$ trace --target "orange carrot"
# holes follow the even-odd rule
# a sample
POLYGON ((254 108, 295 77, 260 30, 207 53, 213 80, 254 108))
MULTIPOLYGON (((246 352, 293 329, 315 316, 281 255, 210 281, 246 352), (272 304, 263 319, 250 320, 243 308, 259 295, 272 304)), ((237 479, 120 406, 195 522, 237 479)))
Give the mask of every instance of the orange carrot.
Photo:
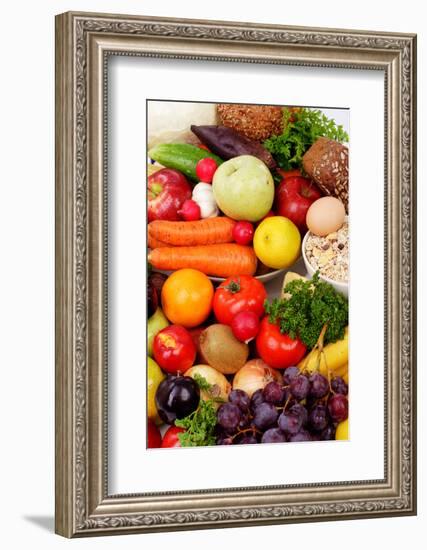
POLYGON ((180 246, 190 246, 229 243, 233 241, 232 233, 235 221, 227 217, 216 217, 193 221, 173 221, 159 220, 153 221, 148 224, 148 231, 150 236, 169 245, 180 246))
POLYGON ((160 241, 151 235, 149 231, 148 234, 148 247, 151 249, 165 247, 169 247, 172 245, 160 241))
POLYGON ((254 275, 257 264, 257 260, 253 248, 248 246, 244 246, 233 243, 229 244, 217 244, 200 246, 184 247, 158 248, 151 251, 148 256, 148 260, 154 268, 162 270, 175 270, 185 268, 191 268, 196 269, 208 275, 221 277, 225 277, 241 275, 254 275))

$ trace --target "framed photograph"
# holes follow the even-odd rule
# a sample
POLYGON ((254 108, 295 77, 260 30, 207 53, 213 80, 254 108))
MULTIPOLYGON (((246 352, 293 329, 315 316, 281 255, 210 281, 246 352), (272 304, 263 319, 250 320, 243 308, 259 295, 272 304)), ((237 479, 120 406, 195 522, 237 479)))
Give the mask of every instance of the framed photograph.
POLYGON ((407 515, 416 514, 416 35, 407 34, 68 12, 56 19, 56 533, 69 537, 407 515))

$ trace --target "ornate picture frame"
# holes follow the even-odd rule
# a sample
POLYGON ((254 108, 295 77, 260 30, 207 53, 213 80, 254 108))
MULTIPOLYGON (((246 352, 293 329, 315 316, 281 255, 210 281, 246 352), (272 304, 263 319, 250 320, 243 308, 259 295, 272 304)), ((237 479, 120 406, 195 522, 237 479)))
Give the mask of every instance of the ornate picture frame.
POLYGON ((409 515, 416 514, 416 108, 416 36, 409 34, 290 27, 231 22, 187 20, 69 12, 56 17, 56 507, 55 511, 56 533, 68 537, 272 524, 279 523, 409 515), (254 63, 268 63, 315 67, 379 70, 384 72, 385 170, 386 207, 385 226, 386 326, 385 403, 385 479, 279 487, 266 487, 153 494, 112 495, 108 493, 106 330, 106 208, 106 61, 110 55, 159 57, 254 63))

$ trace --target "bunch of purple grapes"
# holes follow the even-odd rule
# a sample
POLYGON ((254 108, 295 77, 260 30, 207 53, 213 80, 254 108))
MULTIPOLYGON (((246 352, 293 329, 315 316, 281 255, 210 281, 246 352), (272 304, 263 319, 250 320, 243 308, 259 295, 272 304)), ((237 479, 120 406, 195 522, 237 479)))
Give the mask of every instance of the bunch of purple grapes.
POLYGON ((332 378, 331 383, 320 373, 304 374, 296 367, 289 367, 284 372, 284 385, 272 380, 262 389, 257 390, 250 398, 243 390, 231 390, 228 402, 221 405, 217 412, 216 440, 218 445, 269 443, 328 440, 335 439, 336 425, 348 417, 348 386, 341 377, 332 378))

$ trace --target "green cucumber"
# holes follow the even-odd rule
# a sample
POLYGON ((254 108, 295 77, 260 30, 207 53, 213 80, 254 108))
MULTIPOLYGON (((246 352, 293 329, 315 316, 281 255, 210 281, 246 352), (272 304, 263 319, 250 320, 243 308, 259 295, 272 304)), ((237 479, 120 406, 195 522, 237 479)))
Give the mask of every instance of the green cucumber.
POLYGON ((199 181, 196 172, 196 166, 198 161, 205 158, 211 158, 215 160, 219 166, 223 162, 221 158, 216 155, 194 145, 182 143, 164 143, 156 146, 148 151, 148 156, 162 165, 166 167, 180 171, 187 177, 195 181, 199 181))

